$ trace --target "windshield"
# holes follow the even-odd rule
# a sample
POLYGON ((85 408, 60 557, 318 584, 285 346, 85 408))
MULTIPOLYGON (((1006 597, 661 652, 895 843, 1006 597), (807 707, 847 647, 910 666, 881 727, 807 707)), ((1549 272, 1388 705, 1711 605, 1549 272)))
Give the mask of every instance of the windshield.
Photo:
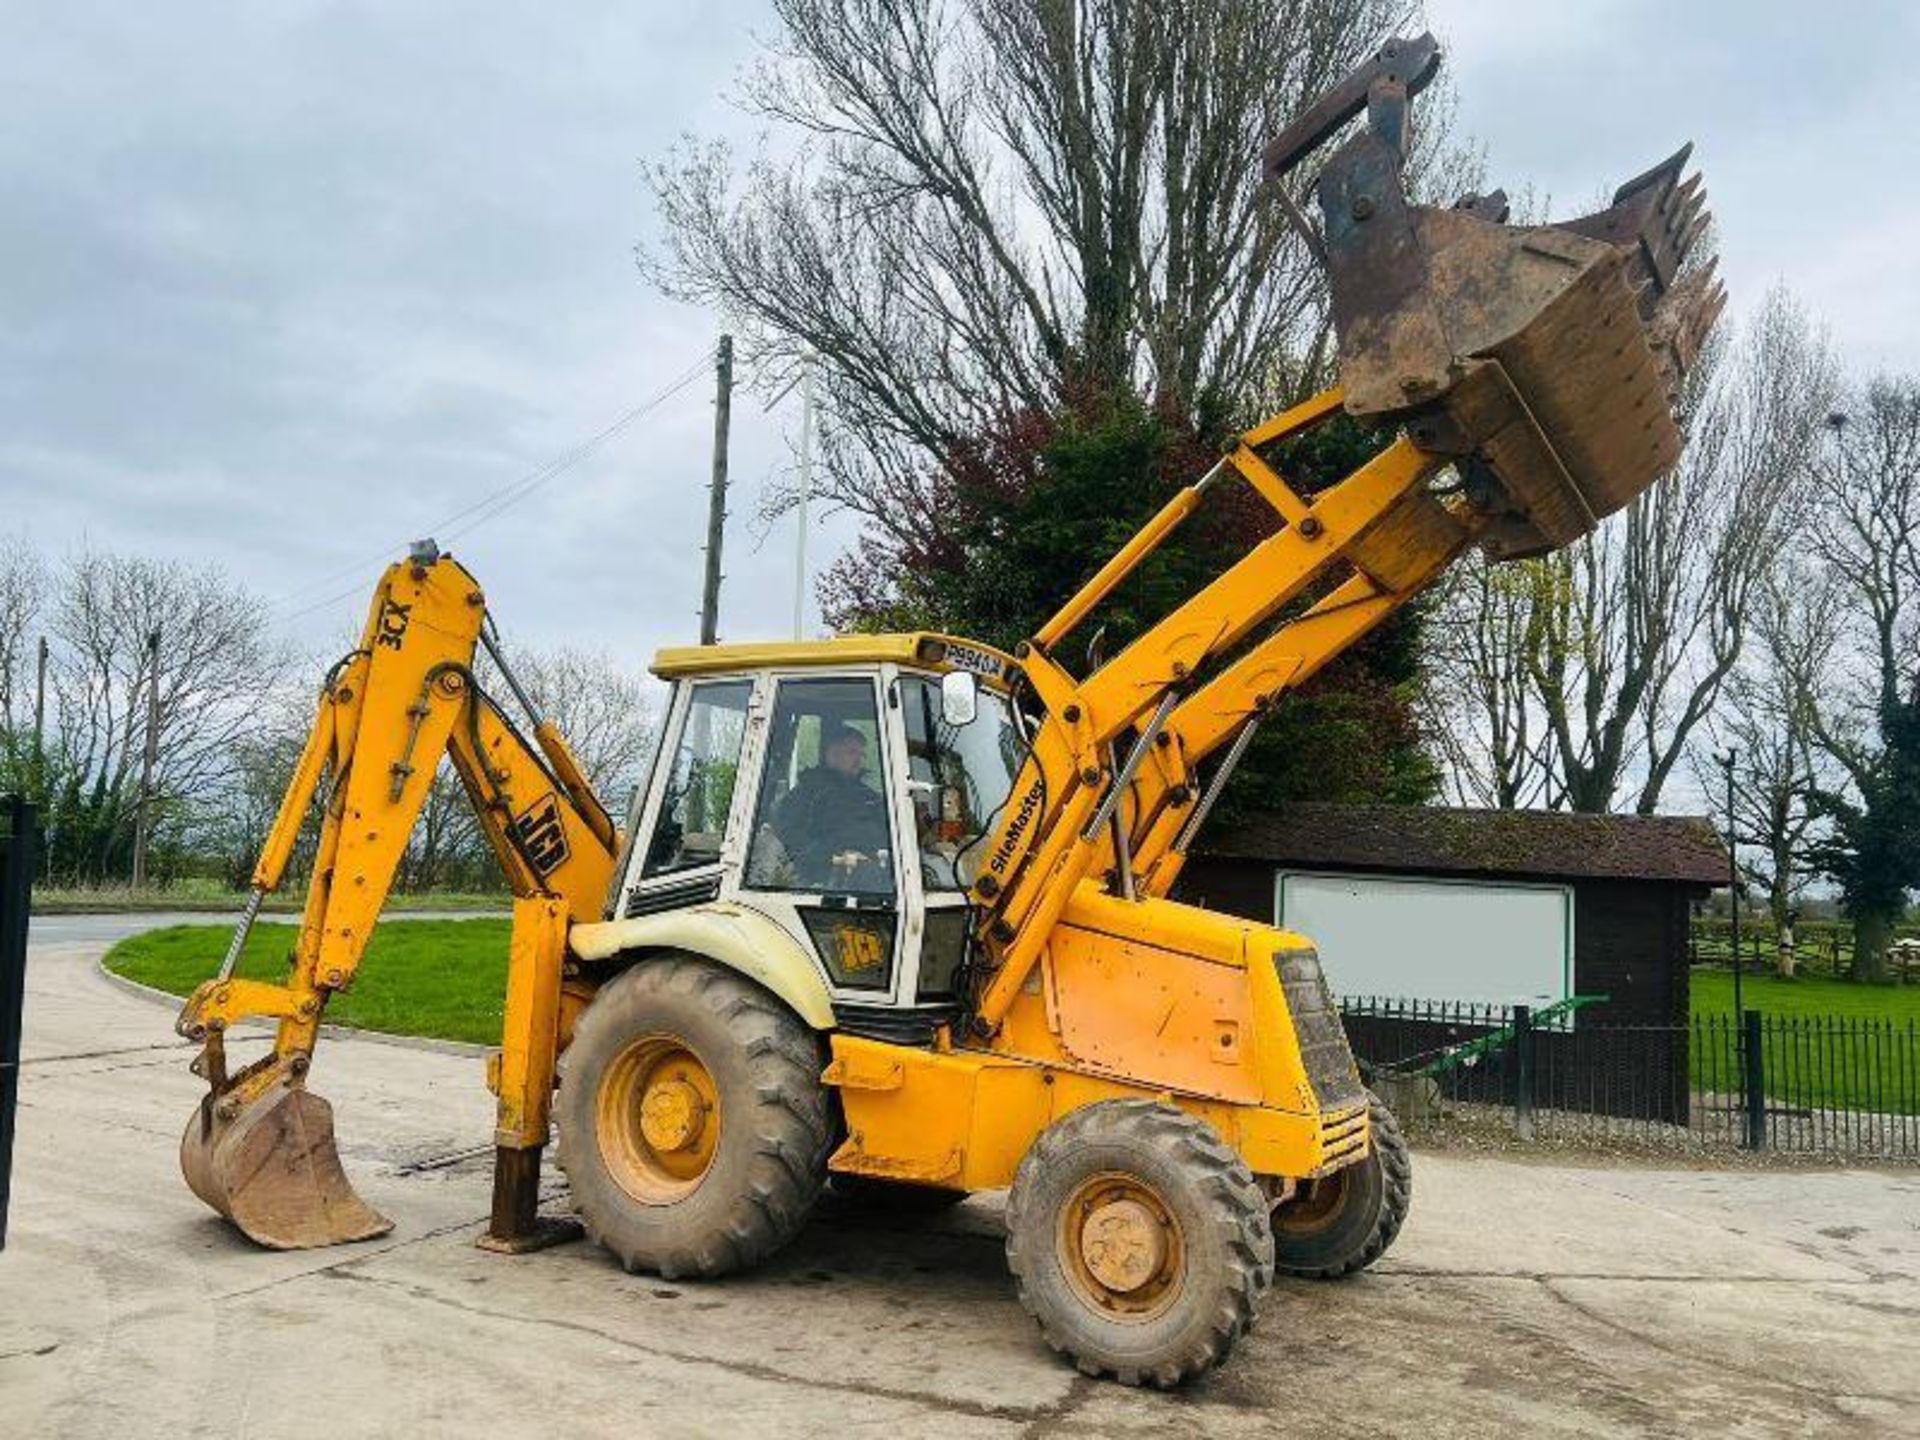
POLYGON ((908 788, 913 806, 924 884, 931 890, 965 890, 975 876, 983 846, 976 844, 1006 799, 1026 751, 1005 697, 982 687, 974 720, 966 726, 950 726, 943 721, 938 682, 922 676, 903 676, 900 683, 909 762, 908 788))

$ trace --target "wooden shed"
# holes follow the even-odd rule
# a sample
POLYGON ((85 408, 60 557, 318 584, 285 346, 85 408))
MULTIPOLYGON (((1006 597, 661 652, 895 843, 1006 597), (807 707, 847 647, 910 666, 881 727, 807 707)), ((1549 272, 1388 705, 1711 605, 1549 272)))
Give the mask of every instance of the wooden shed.
POLYGON ((1380 978, 1403 975, 1426 982, 1396 998, 1540 1004, 1572 994, 1609 996, 1593 1013, 1618 1021, 1683 1022, 1688 1014, 1688 926, 1693 901, 1729 879, 1729 858, 1710 822, 1698 817, 1599 815, 1403 806, 1348 806, 1302 803, 1203 834, 1181 880, 1182 897, 1213 909, 1305 930, 1319 943, 1335 990, 1350 995, 1388 993, 1380 978), (1513 924, 1542 925, 1557 912, 1565 957, 1561 993, 1464 991, 1444 961, 1509 940, 1513 924), (1378 914, 1398 909, 1422 954, 1385 957, 1340 954, 1349 912, 1378 914), (1335 886, 1298 887, 1304 879, 1338 881, 1353 903, 1288 904, 1291 896, 1335 897, 1335 886), (1308 927, 1311 912, 1336 921, 1337 930, 1317 934, 1308 927), (1559 904, 1522 905, 1535 895, 1559 904))
MULTIPOLYGON (((1701 818, 1302 803, 1204 833, 1181 878, 1180 897, 1214 909, 1296 929, 1315 941, 1334 990, 1345 1001, 1373 999, 1432 1007, 1544 1007, 1572 997, 1607 997, 1581 1007, 1566 1030, 1561 1081, 1590 1090, 1593 1077, 1582 1074, 1572 1031, 1600 1026, 1644 1027, 1657 1110, 1684 1124, 1687 1102, 1686 1031, 1689 1009, 1688 931, 1693 902, 1729 879, 1729 856, 1709 821, 1701 818)), ((1348 1021, 1358 1053, 1375 1044, 1404 1053, 1422 1053, 1450 1038, 1429 1026, 1400 1026, 1404 1034, 1348 1021)))

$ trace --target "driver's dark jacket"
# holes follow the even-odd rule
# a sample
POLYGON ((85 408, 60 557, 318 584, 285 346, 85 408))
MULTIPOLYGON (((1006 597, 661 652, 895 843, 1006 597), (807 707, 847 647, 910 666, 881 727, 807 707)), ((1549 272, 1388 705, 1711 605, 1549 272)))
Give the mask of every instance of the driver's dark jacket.
POLYGON ((888 821, 881 797, 860 780, 821 763, 803 772, 790 792, 776 805, 771 826, 785 847, 802 884, 829 885, 835 881, 832 857, 851 850, 871 859, 888 847, 888 821))

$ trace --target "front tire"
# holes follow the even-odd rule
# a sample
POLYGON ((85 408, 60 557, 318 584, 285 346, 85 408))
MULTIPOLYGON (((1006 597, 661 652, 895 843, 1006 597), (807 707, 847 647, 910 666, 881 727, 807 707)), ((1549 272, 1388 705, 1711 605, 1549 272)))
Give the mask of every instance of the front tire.
POLYGON ((824 1182, 832 1126, 818 1039, 808 1027, 767 992, 730 970, 691 956, 675 955, 635 965, 602 988, 580 1018, 566 1054, 555 1110, 559 1130, 557 1156, 589 1233, 629 1269, 655 1272, 665 1278, 715 1277, 754 1265, 787 1243, 803 1227, 824 1182))
POLYGON ((1241 1334, 1251 1327, 1273 1272, 1273 1246, 1264 1198, 1243 1161, 1203 1122, 1169 1105, 1130 1100, 1101 1102, 1073 1112, 1043 1131, 1018 1168, 1007 1206, 1007 1253, 1022 1305, 1037 1320, 1047 1341, 1089 1375, 1109 1374, 1124 1384, 1170 1388, 1221 1363, 1241 1334))
POLYGON ((1412 1159, 1394 1116, 1378 1096, 1369 1091, 1369 1120, 1373 1143, 1368 1157, 1331 1175, 1304 1183, 1299 1193, 1275 1209, 1272 1219, 1278 1273, 1323 1280, 1345 1278, 1373 1265, 1393 1245, 1410 1209, 1412 1192, 1412 1159))

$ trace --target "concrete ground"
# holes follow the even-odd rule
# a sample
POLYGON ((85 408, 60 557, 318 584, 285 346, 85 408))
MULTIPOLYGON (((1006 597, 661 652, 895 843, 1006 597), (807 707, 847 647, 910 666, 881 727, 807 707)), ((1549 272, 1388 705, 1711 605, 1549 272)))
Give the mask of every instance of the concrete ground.
POLYGON ((315 1085, 335 1103, 344 1159, 366 1198, 399 1222, 388 1239, 352 1248, 278 1255, 252 1248, 192 1198, 177 1173, 174 1148, 198 1092, 167 1010, 112 986, 93 967, 111 939, 169 917, 37 918, 32 939, 12 1228, 0 1265, 0 1436, 503 1435, 1152 1436, 1343 1435, 1920 1433, 1920 1173, 1574 1168, 1436 1153, 1418 1155, 1415 1212, 1398 1246, 1376 1271, 1342 1286, 1282 1283, 1225 1370, 1171 1397, 1086 1380, 1050 1354, 1017 1304, 1002 1263, 999 1203, 985 1196, 938 1220, 871 1226, 825 1217, 761 1272, 707 1285, 629 1276, 584 1242, 515 1260, 474 1249, 487 1205, 491 1106, 476 1058, 341 1037, 318 1052, 315 1085))

